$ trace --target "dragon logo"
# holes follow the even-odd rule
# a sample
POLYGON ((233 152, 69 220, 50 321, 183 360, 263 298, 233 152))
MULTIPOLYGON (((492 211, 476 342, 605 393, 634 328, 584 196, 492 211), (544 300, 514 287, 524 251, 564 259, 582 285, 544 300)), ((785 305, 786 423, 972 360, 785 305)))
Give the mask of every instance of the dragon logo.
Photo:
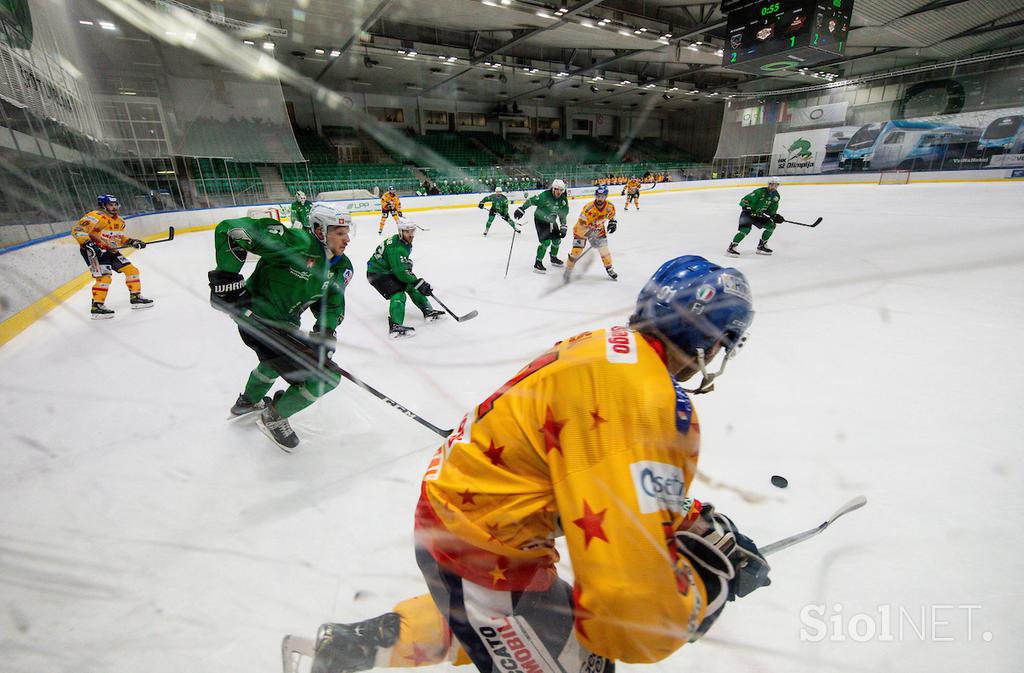
POLYGON ((811 142, 803 138, 799 138, 791 144, 788 149, 789 155, 789 160, 797 159, 804 160, 811 159, 813 155, 811 151, 811 142))

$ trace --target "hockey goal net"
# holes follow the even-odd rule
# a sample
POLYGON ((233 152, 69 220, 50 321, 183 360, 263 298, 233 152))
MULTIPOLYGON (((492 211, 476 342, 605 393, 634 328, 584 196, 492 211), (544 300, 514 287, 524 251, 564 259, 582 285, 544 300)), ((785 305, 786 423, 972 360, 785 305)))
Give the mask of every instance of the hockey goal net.
POLYGON ((884 171, 880 174, 879 181, 879 185, 909 184, 911 171, 907 170, 896 170, 892 171, 884 171))

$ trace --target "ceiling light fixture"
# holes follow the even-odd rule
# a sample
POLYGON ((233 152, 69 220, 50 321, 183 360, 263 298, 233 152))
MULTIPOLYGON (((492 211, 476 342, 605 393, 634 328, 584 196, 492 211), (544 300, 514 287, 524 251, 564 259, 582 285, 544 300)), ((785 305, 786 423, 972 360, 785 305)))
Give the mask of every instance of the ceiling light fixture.
POLYGON ((255 42, 251 40, 243 40, 243 43, 250 46, 255 46, 255 42))
POLYGON ((340 50, 335 49, 331 51, 329 55, 334 58, 338 58, 341 54, 340 50))
POLYGON ((116 30, 116 26, 112 22, 100 21, 99 24, 102 29, 112 31, 116 30))
POLYGON ((313 52, 317 55, 323 55, 326 53, 324 49, 320 48, 315 48, 313 52))
POLYGON ((262 46, 264 50, 273 50, 275 47, 274 43, 271 41, 265 41, 262 46))
POLYGON ((79 24, 91 26, 94 25, 94 21, 84 20, 79 20, 79 24))

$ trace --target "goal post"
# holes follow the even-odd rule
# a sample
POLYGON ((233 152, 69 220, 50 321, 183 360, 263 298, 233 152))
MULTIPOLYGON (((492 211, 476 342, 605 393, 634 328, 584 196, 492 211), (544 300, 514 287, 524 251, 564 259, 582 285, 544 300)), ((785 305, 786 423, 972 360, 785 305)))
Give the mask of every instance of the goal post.
POLYGON ((910 170, 894 170, 892 171, 884 171, 880 173, 878 185, 901 185, 909 184, 911 172, 910 170))

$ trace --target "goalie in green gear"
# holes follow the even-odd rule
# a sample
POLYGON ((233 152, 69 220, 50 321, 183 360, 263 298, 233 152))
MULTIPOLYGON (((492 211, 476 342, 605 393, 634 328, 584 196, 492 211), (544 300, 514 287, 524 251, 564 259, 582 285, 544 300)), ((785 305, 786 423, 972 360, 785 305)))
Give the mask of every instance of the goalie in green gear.
POLYGON ((414 328, 403 325, 405 316, 406 294, 411 298, 426 320, 433 321, 446 317, 444 312, 433 308, 427 298, 433 293, 429 283, 412 273, 411 250, 417 227, 411 220, 400 218, 398 222, 399 233, 385 239, 377 248, 367 263, 367 280, 384 298, 389 300, 389 334, 394 338, 414 336, 414 328))
POLYGON ((484 236, 487 235, 496 215, 500 216, 503 219, 518 233, 522 230, 513 222, 509 215, 509 202, 501 187, 497 186, 492 194, 485 196, 478 204, 478 208, 484 209, 486 203, 490 203, 489 216, 485 226, 484 236))
POLYGON ((300 190, 296 192, 296 199, 291 205, 291 219, 293 227, 299 225, 309 228, 309 215, 313 206, 312 202, 308 200, 304 192, 300 190))
POLYGON ((287 452, 295 448, 299 442, 287 419, 339 385, 339 377, 322 366, 323 358, 330 358, 335 346, 335 331, 345 314, 345 290, 353 275, 353 265, 344 253, 352 235, 351 215, 321 203, 310 211, 310 228, 290 228, 271 218, 241 218, 224 220, 217 225, 214 236, 217 268, 209 273, 212 305, 230 314, 238 323, 241 340, 256 353, 260 363, 250 374, 244 390, 230 411, 236 417, 260 410, 259 427, 287 452), (298 335, 301 314, 309 309, 317 321, 310 336, 298 335), (245 280, 239 272, 250 252, 261 257, 251 275, 245 280), (290 385, 270 402, 265 397, 279 377, 290 385))

